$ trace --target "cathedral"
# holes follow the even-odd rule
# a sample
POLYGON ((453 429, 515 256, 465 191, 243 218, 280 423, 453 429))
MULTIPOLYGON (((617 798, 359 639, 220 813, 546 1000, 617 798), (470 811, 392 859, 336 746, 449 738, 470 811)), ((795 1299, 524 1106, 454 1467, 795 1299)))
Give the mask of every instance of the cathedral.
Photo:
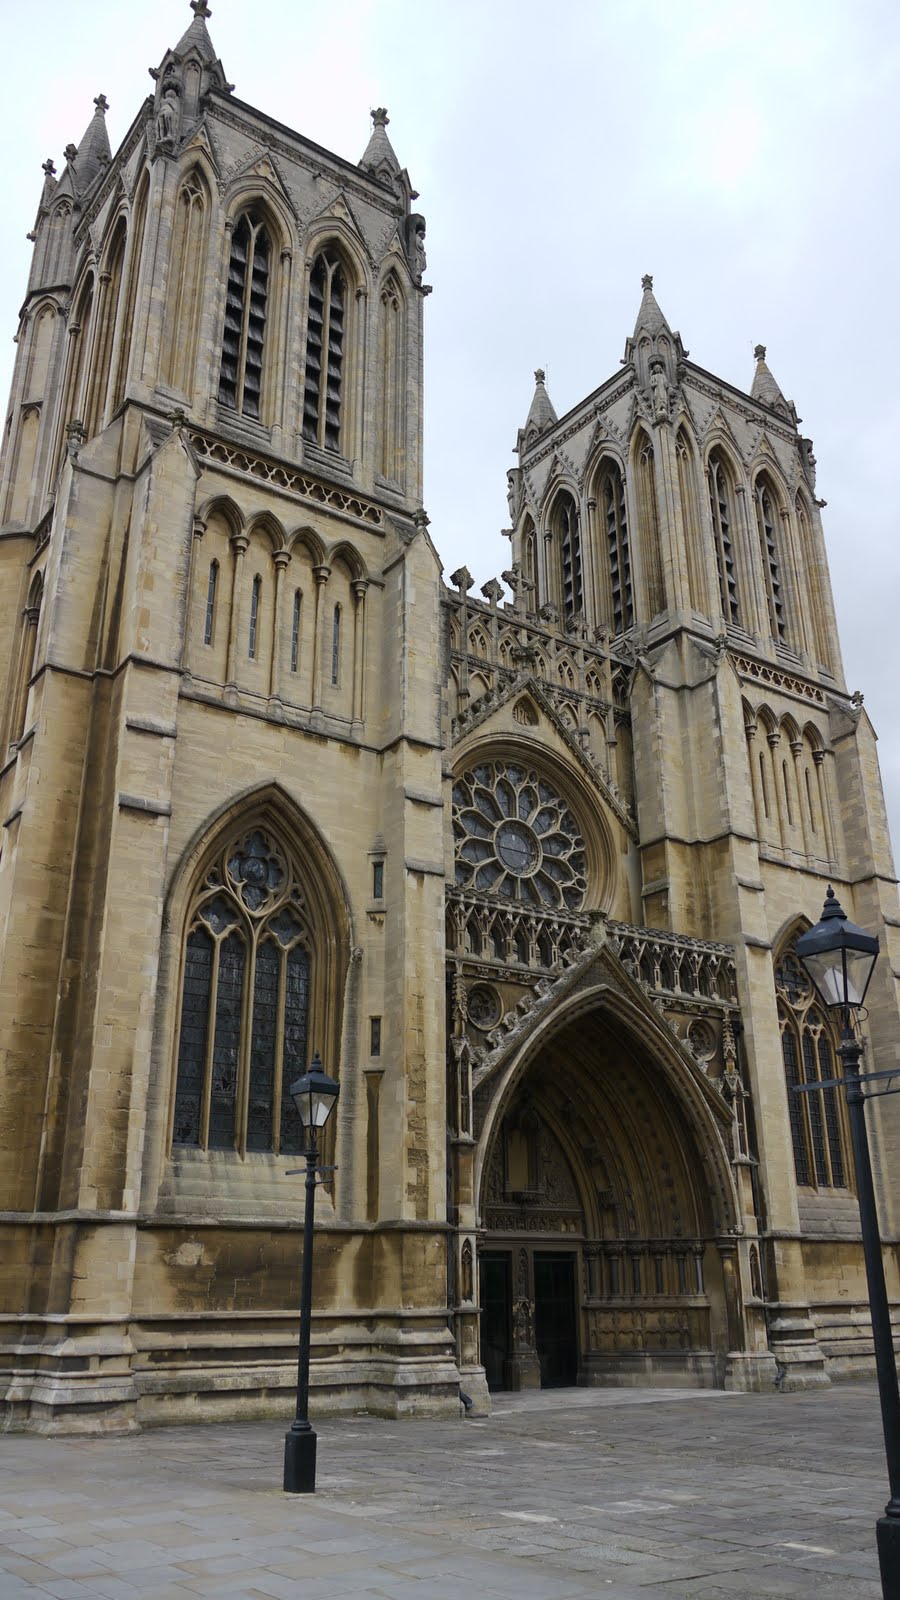
MULTIPOLYGON (((572 1384, 802 1389, 871 1369, 872 1342, 845 1104, 833 1087, 837 1038, 793 951, 832 884, 848 914, 882 941, 864 1022, 869 1065, 897 1062, 900 916, 873 732, 861 699, 844 685, 811 447, 759 347, 748 393, 691 362, 646 279, 622 365, 561 418, 538 371, 507 483, 510 522, 491 582, 444 572, 422 503, 424 220, 379 108, 361 160, 336 156, 237 98, 209 37, 207 0, 191 0, 192 19, 114 154, 100 94, 81 142, 45 166, 4 435, 0 507, 0 1406, 6 1427, 122 1432, 161 1422, 290 1413, 295 1380, 303 1202, 302 1129, 287 1090, 317 1052, 340 1085, 316 1219, 311 1395, 317 1408, 458 1415, 461 1392, 485 1412, 496 1390, 572 1384)), ((889 1291, 900 1319, 900 1100, 880 1097, 868 1109, 889 1291)))

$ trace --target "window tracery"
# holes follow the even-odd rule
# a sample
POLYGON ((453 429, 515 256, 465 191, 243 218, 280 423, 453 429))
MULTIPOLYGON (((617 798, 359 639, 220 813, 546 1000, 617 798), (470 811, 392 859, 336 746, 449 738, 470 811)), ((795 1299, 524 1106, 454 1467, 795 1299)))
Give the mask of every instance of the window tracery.
POLYGON ((291 1080, 307 1067, 312 949, 305 898, 288 853, 266 828, 255 826, 233 838, 216 857, 196 896, 189 919, 185 951, 172 1144, 204 1148, 298 1152, 303 1132, 288 1092, 291 1080))
POLYGON ((825 1082, 839 1077, 835 1047, 830 1027, 809 977, 792 948, 785 950, 775 965, 775 982, 791 1134, 797 1183, 801 1186, 828 1189, 848 1187, 850 1159, 840 1090, 826 1087, 812 1093, 796 1093, 798 1086, 825 1082))
POLYGON ((575 912, 582 907, 587 890, 585 845, 569 806, 536 770, 512 763, 489 762, 478 765, 462 773, 453 785, 453 822, 456 845, 456 883, 461 886, 496 894, 528 906, 548 906, 575 912))

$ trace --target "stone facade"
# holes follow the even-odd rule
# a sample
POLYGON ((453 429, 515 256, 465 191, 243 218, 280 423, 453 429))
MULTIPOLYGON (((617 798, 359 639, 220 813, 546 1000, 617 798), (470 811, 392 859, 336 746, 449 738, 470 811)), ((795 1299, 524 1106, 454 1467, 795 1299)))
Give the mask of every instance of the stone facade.
MULTIPOLYGON (((87 1429, 286 1409, 294 1380, 302 1179, 293 1173, 301 1134, 285 1088, 317 1048, 342 1085, 317 1218, 313 1391, 322 1406, 456 1412, 459 1388, 484 1403, 492 1386, 572 1381, 801 1386, 857 1369, 871 1349, 844 1110, 832 1093, 790 1096, 791 1082, 827 1075, 834 1041, 793 967, 789 946, 833 882, 850 915, 883 938, 866 1029, 880 1066, 897 1055, 897 900, 872 727, 843 683, 810 446, 760 353, 749 396, 689 363, 647 281, 622 371, 560 420, 538 376, 510 485, 510 569, 475 596, 465 568, 446 587, 421 503, 424 223, 379 109, 361 162, 347 163, 237 100, 210 42, 205 0, 192 0, 194 18, 115 155, 106 139, 104 98, 59 178, 48 162, 19 337, 0 487, 0 671, 4 676, 0 818, 0 1396, 11 1426, 87 1429)), ((898 1300, 896 1102, 870 1106, 890 1290, 898 1300)))

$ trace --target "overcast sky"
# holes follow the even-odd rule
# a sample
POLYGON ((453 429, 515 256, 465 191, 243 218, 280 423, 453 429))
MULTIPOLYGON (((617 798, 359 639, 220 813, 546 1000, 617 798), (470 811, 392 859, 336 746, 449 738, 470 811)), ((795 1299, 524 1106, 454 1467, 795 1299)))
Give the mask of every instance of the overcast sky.
MULTIPOLYGON (((657 298, 696 362, 732 383, 749 389, 755 343, 767 344, 769 364, 814 441, 848 686, 862 689, 877 732, 895 839, 900 846, 900 491, 900 367, 896 308, 900 147, 900 6, 896 0, 681 0, 443 0, 331 0, 328 6, 277 0, 255 5, 213 0, 210 34, 238 96, 346 157, 358 160, 368 140, 370 107, 388 106, 394 146, 422 197, 432 295, 426 303, 426 505, 447 573, 464 560, 480 584, 507 564, 505 473, 530 401, 535 366, 544 365, 551 397, 560 415, 616 370, 639 303, 641 274, 653 272, 657 298)), ((81 137, 99 91, 107 94, 114 150, 152 85, 147 74, 192 19, 185 0, 123 5, 121 0, 47 0, 15 9, 15 49, 6 51, 0 125, 6 179, 0 254, 0 313, 11 337, 25 284, 43 160, 81 137)), ((1 344, 0 389, 8 390, 13 347, 1 344)))

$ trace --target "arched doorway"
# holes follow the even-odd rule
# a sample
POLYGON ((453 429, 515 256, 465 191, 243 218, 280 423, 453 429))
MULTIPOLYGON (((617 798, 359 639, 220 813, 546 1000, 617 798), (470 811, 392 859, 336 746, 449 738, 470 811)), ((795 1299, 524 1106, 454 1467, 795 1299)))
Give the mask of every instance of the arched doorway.
POLYGON ((707 1387, 723 1381, 726 1355, 741 1344, 739 1301, 734 1266, 735 1194, 726 1146, 729 1110, 664 1041, 652 1011, 643 1028, 626 998, 606 990, 564 1006, 502 1072, 476 1088, 478 1231, 481 1357, 490 1389, 602 1383, 669 1383, 707 1387))

